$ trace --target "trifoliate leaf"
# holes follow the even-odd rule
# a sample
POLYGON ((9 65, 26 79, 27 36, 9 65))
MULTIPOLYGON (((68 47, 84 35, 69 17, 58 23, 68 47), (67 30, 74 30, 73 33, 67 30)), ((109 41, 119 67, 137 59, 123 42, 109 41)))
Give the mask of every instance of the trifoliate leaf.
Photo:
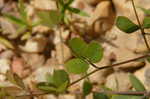
POLYGON ((84 81, 83 86, 83 92, 84 96, 88 95, 92 90, 92 84, 88 81, 84 81))

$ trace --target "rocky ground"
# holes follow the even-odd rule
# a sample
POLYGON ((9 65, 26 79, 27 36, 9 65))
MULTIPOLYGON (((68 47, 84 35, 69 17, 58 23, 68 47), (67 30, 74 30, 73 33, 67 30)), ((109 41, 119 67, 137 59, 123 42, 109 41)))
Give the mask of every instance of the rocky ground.
MULTIPOLYGON (((125 16, 137 23, 135 15, 130 0, 74 0, 72 6, 83 10, 88 13, 91 17, 82 17, 78 15, 73 15, 74 20, 78 19, 80 21, 84 23, 84 24, 78 22, 74 24, 74 28, 70 29, 62 26, 60 29, 56 28, 52 30, 46 27, 42 26, 38 26, 33 29, 34 36, 29 39, 23 44, 12 37, 16 32, 17 27, 11 23, 2 16, 0 16, 0 26, 3 31, 0 34, 0 35, 4 35, 12 41, 14 45, 19 47, 23 51, 16 51, 6 48, 4 45, 0 44, 0 86, 7 86, 11 88, 15 86, 6 80, 5 74, 7 70, 11 70, 15 73, 18 74, 29 87, 31 90, 34 89, 34 84, 38 82, 45 81, 45 75, 48 73, 52 73, 54 69, 59 69, 63 68, 63 63, 70 59, 72 55, 70 50, 65 42, 71 37, 79 36, 77 34, 84 33, 83 38, 88 41, 95 40, 99 42, 103 46, 104 50, 104 56, 101 62, 96 63, 99 67, 122 61, 134 58, 141 55, 147 51, 142 36, 141 38, 140 30, 132 34, 126 34, 121 31, 114 25, 116 17, 120 15, 125 16), (62 33, 62 39, 60 39, 60 30, 62 33), (64 56, 61 56, 63 52, 64 56)), ((131 73, 135 74, 142 82, 149 91, 150 89, 150 70, 149 63, 144 61, 138 61, 130 63, 114 68, 102 70, 90 76, 90 80, 95 84, 94 90, 99 90, 100 88, 99 86, 103 84, 110 88, 114 90, 126 91, 131 89, 131 84, 128 78, 128 74, 131 73)), ((35 9, 40 9, 47 10, 56 9, 56 6, 53 0, 25 0, 27 5, 28 15, 34 17, 35 9)), ((16 5, 16 0, 0 0, 0 8, 3 8, 2 12, 12 13, 17 16, 16 5)), ((72 94, 61 95, 58 97, 51 95, 46 95, 37 97, 34 99, 78 99, 78 94, 72 94)), ((134 0, 137 7, 140 6, 140 7, 149 8, 150 0, 134 0)), ((72 86, 69 90, 72 92, 81 91, 82 81, 72 86)), ((137 8, 138 14, 142 22, 144 14, 141 10, 137 8)), ((72 81, 77 80, 80 76, 75 75, 71 75, 72 81)), ((92 95, 88 95, 86 99, 92 99, 92 95)), ((148 35, 147 38, 150 44, 150 38, 148 35)), ((90 67, 89 71, 91 71, 95 68, 90 67)))

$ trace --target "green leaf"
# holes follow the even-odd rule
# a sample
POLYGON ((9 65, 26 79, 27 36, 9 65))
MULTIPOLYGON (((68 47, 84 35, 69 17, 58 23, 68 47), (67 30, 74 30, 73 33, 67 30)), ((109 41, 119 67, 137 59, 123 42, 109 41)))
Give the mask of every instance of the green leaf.
POLYGON ((68 6, 72 4, 74 0, 66 0, 69 1, 65 4, 68 6))
POLYGON ((102 59, 103 55, 103 50, 102 46, 98 43, 94 41, 90 43, 86 49, 83 56, 89 60, 90 61, 94 63, 98 62, 102 59))
POLYGON ((25 89, 25 86, 23 81, 18 75, 14 73, 14 79, 17 85, 24 89, 25 89))
POLYGON ((59 12, 55 10, 50 10, 52 11, 37 11, 37 15, 38 15, 41 21, 41 25, 42 24, 51 28, 55 26, 59 23, 60 23, 61 19, 61 16, 59 12))
POLYGON ((114 95, 113 94, 112 99, 141 99, 141 96, 137 96, 127 95, 114 95))
POLYGON ((10 41, 0 36, 0 43, 6 46, 7 48, 14 49, 14 47, 10 41))
POLYGON ((150 57, 147 57, 147 60, 150 64, 150 57))
POLYGON ((27 32, 23 34, 21 38, 21 40, 26 40, 30 38, 31 37, 31 33, 29 32, 27 32))
MULTIPOLYGON (((93 95, 93 99, 110 99, 107 97, 108 96, 103 93, 94 92, 93 95)), ((120 99, 122 99, 121 97, 120 99)))
POLYGON ((130 81, 133 87, 134 87, 136 91, 145 91, 146 90, 144 86, 133 74, 129 74, 130 81))
POLYGON ((112 89, 107 87, 103 85, 100 87, 105 91, 112 91, 112 89))
POLYGON ((75 13, 81 16, 83 16, 90 17, 88 16, 90 15, 85 12, 79 9, 71 7, 67 7, 67 9, 71 12, 75 13))
POLYGON ((69 84, 69 77, 67 73, 63 70, 55 70, 53 76, 53 80, 54 84, 58 87, 65 83, 67 81, 69 84))
MULTIPOLYGON (((111 91, 113 90, 103 85, 101 86, 99 87, 101 87, 103 91, 111 91)), ((107 94, 107 97, 109 97, 109 99, 111 99, 112 95, 111 94, 107 94)))
POLYGON ((64 4, 64 0, 59 0, 59 2, 58 3, 62 5, 66 5, 64 4))
POLYGON ((39 21, 35 21, 34 23, 33 21, 31 27, 34 27, 40 25, 42 23, 39 21))
POLYGON ((16 81, 15 81, 13 73, 11 71, 7 71, 6 76, 6 77, 8 80, 9 81, 14 84, 16 84, 16 81))
POLYGON ((103 56, 103 49, 101 45, 99 43, 95 42, 94 41, 89 44, 89 45, 85 43, 82 39, 78 38, 74 38, 69 41, 69 45, 73 52, 79 57, 83 58, 83 57, 94 63, 95 63, 101 60, 103 56))
POLYGON ((70 40, 69 41, 69 46, 72 50, 73 52, 79 56, 83 56, 84 49, 88 46, 87 45, 82 39, 78 38, 74 38, 70 40))
POLYGON ((47 82, 42 82, 38 84, 37 83, 37 88, 39 88, 41 90, 47 91, 48 92, 61 93, 65 91, 66 91, 67 87, 69 83, 69 77, 67 73, 63 70, 55 70, 53 74, 53 75, 48 74, 46 77, 47 78, 47 82))
POLYGON ((50 74, 46 74, 46 79, 49 84, 54 84, 53 77, 54 76, 50 74))
POLYGON ((150 17, 145 17, 143 21, 143 28, 147 28, 145 29, 150 28, 150 17))
POLYGON ((5 98, 7 94, 3 88, 1 88, 0 91, 0 99, 4 99, 5 98))
POLYGON ((84 61, 78 58, 73 59, 69 60, 66 64, 65 62, 65 66, 68 72, 70 73, 79 74, 84 73, 88 70, 89 66, 88 63, 87 63, 84 61))
POLYGON ((22 79, 16 74, 10 71, 7 71, 6 76, 9 81, 14 84, 17 85, 23 89, 25 89, 25 86, 22 79))
POLYGON ((21 19, 11 15, 5 13, 3 14, 4 16, 5 17, 9 20, 15 24, 19 25, 20 26, 26 26, 27 24, 21 19))
POLYGON ((65 82, 60 86, 57 88, 57 92, 60 93, 62 93, 66 91, 68 85, 68 81, 65 82))
POLYGON ((44 91, 49 92, 56 92, 57 90, 57 88, 53 86, 48 84, 45 82, 41 82, 37 84, 37 88, 44 91))
POLYGON ((83 92, 84 96, 88 95, 92 90, 92 84, 88 81, 84 81, 83 86, 83 92))
POLYGON ((59 86, 57 88, 55 85, 47 83, 48 82, 41 82, 37 84, 37 88, 44 91, 52 93, 64 93, 62 92, 66 91, 68 85, 68 81, 65 82, 59 86))
POLYGON ((123 31, 123 32, 130 33, 137 31, 139 28, 139 26, 135 24, 130 20, 126 17, 124 16, 119 16, 116 21, 116 25, 119 29, 123 31))
POLYGON ((21 19, 27 21, 27 12, 25 10, 25 6, 23 0, 19 0, 18 7, 19 12, 21 16, 21 19))
POLYGON ((146 15, 150 15, 150 10, 148 9, 143 8, 141 7, 137 7, 140 8, 146 15))

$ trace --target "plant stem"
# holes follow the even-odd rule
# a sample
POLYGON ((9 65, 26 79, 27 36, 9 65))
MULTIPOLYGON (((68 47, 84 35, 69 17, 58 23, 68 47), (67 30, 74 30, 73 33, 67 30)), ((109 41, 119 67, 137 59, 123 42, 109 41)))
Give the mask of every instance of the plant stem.
POLYGON ((138 96, 136 95, 140 96, 150 93, 146 91, 118 91, 120 92, 116 91, 102 91, 100 93, 111 94, 115 95, 113 94, 122 95, 135 95, 138 96))
POLYGON ((94 65, 96 64, 90 63, 90 64, 95 67, 100 67, 96 69, 86 75, 71 83, 68 87, 72 86, 73 85, 86 78, 86 77, 91 75, 100 70, 108 68, 116 67, 120 65, 121 65, 135 61, 141 59, 145 58, 150 56, 149 54, 145 55, 135 58, 131 59, 121 62, 110 65, 102 66, 101 67, 94 65))
POLYGON ((63 43, 64 45, 62 34, 62 29, 63 28, 59 27, 60 28, 59 33, 60 42, 61 46, 61 53, 62 63, 64 63, 64 50, 63 43))
MULTIPOLYGON (((49 94, 51 93, 41 92, 32 92, 32 96, 37 96, 49 94)), ((18 95, 16 95, 16 97, 20 97, 31 96, 31 94, 29 92, 28 94, 18 95)))
POLYGON ((145 35, 150 35, 150 33, 145 33, 145 35))
POLYGON ((135 14, 139 27, 140 27, 141 33, 145 43, 148 50, 149 52, 150 50, 150 48, 147 40, 145 34, 144 30, 140 22, 137 12, 135 7, 134 0, 131 0, 132 4, 135 14))
MULTIPOLYGON (((115 94, 120 95, 130 95, 143 96, 149 96, 150 92, 144 91, 101 91, 98 93, 101 93, 113 95, 115 94)), ((39 92, 32 92, 33 97, 34 96, 37 96, 49 94, 51 93, 39 92)), ((18 95, 15 97, 25 97, 26 95, 26 97, 31 95, 29 94, 25 94, 23 95, 18 95)), ((78 92, 75 94, 79 94, 82 92, 78 92)), ((97 92, 98 91, 91 91, 93 92, 97 92)), ((74 94, 73 92, 72 94, 74 94)))

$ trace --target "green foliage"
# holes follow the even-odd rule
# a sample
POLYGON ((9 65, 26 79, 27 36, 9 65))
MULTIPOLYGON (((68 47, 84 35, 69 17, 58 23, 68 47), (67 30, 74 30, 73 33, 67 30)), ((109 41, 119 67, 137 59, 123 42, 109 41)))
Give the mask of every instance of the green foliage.
POLYGON ((113 94, 112 99, 141 99, 141 96, 137 96, 129 95, 114 95, 113 94))
POLYGON ((74 58, 76 59, 72 59, 65 63, 65 66, 68 72, 70 73, 79 74, 84 73, 88 70, 89 66, 90 65, 86 62, 78 58, 74 58))
POLYGON ((0 99, 4 99, 5 98, 7 94, 5 90, 2 88, 0 88, 0 99))
POLYGON ((19 28, 17 31, 16 35, 14 36, 17 37, 21 34, 23 33, 23 37, 25 34, 25 37, 22 38, 26 38, 22 40, 24 40, 29 38, 30 36, 29 35, 31 35, 32 29, 34 27, 38 25, 39 23, 40 22, 36 22, 32 21, 28 18, 26 8, 24 3, 23 0, 19 0, 18 6, 19 16, 19 17, 14 16, 10 14, 4 13, 3 12, 3 16, 13 23, 17 25, 19 28), (28 36, 26 36, 27 34, 28 36), (29 32, 26 32, 27 31, 29 32))
MULTIPOLYGON (((93 99, 109 99, 106 94, 102 93, 94 92, 93 95, 93 99)), ((121 97, 120 99, 122 99, 121 97)))
POLYGON ((4 14, 4 18, 5 17, 9 20, 13 22, 15 24, 19 25, 21 27, 28 25, 24 22, 24 20, 16 17, 12 15, 4 13, 3 16, 4 14))
POLYGON ((74 38, 70 40, 69 41, 69 46, 73 52, 74 53, 78 56, 84 56, 84 49, 87 48, 87 45, 82 39, 78 38, 74 38))
POLYGON ((14 47, 10 41, 0 36, 0 43, 6 46, 7 48, 14 49, 14 47))
POLYGON ((23 20, 27 20, 27 15, 26 8, 24 4, 23 0, 19 0, 18 7, 19 12, 21 16, 22 21, 23 20))
POLYGON ((52 11, 37 11, 37 14, 40 19, 40 23, 51 28, 59 24, 61 20, 61 16, 60 12, 55 10, 50 10, 52 11))
POLYGON ((27 13, 25 9, 25 4, 24 6, 23 0, 19 0, 18 6, 19 14, 20 14, 20 18, 18 18, 9 14, 4 13, 3 15, 8 19, 16 24, 21 27, 24 26, 28 26, 27 15, 27 13))
POLYGON ((41 82, 37 84, 37 88, 44 91, 51 93, 55 93, 56 94, 65 92, 67 87, 69 83, 69 77, 67 73, 63 70, 55 70, 53 74, 54 75, 48 75, 50 74, 46 75, 47 81, 48 82, 41 82))
POLYGON ((46 79, 49 84, 53 84, 54 83, 53 79, 53 75, 49 74, 47 74, 46 77, 46 79))
POLYGON ((150 10, 148 9, 143 8, 141 7, 137 7, 139 8, 145 13, 143 14, 150 15, 150 10))
POLYGON ((134 87, 136 91, 146 91, 146 90, 144 86, 133 74, 129 74, 129 77, 133 87, 134 87))
POLYGON ((51 92, 55 93, 53 92, 57 92, 57 90, 56 86, 53 85, 46 82, 41 82, 37 84, 37 88, 44 91, 52 93, 51 92))
POLYGON ((85 12, 79 9, 71 7, 67 7, 67 9, 71 12, 75 13, 82 16, 86 16, 89 17, 89 15, 85 12))
POLYGON ((83 86, 82 90, 83 88, 83 95, 85 96, 89 94, 92 90, 92 86, 91 82, 87 81, 84 81, 83 86))
POLYGON ((143 23, 143 28, 147 28, 145 29, 150 28, 150 17, 145 17, 143 23))
MULTIPOLYGON (((93 41, 88 44, 81 39, 79 38, 74 38, 68 41, 68 43, 75 56, 75 58, 71 59, 65 63, 65 67, 68 72, 71 73, 78 74, 82 74, 86 73, 89 68, 89 64, 92 63, 96 63, 102 60, 103 56, 103 49, 101 45, 97 42, 93 41)), ((69 12, 77 14, 83 16, 89 16, 86 12, 82 11, 79 9, 71 7, 71 5, 74 0, 56 0, 59 10, 44 11, 40 10, 36 12, 40 20, 40 23, 51 28, 55 27, 56 26, 67 19, 67 17, 66 13, 69 12)), ((51 93, 58 95, 58 94, 66 92, 67 89, 70 83, 70 81, 69 76, 65 70, 54 70, 53 74, 47 74, 46 77, 47 82, 41 82, 37 84, 37 88, 41 90, 46 92, 51 93)), ((28 19, 25 5, 24 4, 23 0, 19 0, 18 7, 18 9, 20 16, 18 17, 13 16, 9 14, 4 13, 3 15, 8 19, 19 26, 19 32, 24 32, 23 36, 20 38, 23 40, 27 39, 31 36, 32 28, 37 25, 39 24, 39 22, 32 22, 28 19)), ((129 33, 136 32, 139 28, 139 26, 135 24, 130 20, 126 17, 120 15, 117 19, 116 24, 118 28, 124 32, 129 33)), ((141 99, 141 96, 125 95, 107 95, 104 93, 97 92, 93 92, 93 99, 141 99)), ((23 89, 25 89, 26 88, 22 80, 17 74, 13 73, 9 70, 6 75, 7 79, 12 83, 18 86, 23 89)), ((129 77, 133 87, 136 91, 146 91, 146 90, 144 86, 134 75, 130 74, 129 77)), ((83 84, 82 93, 83 91, 83 96, 86 96, 92 92, 92 87, 93 89, 92 83, 89 81, 85 80, 83 84)), ((14 47, 9 41, 2 37, 0 37, 0 43, 4 44, 7 47, 13 49, 14 47)), ((142 25, 144 29, 150 28, 150 17, 145 17, 142 25)), ((0 99, 7 95, 6 91, 0 90, 0 99)), ((150 15, 150 11, 143 8, 141 8, 146 14, 150 15)), ((104 86, 104 91, 111 91, 111 90, 105 87, 104 86)), ((150 61, 149 57, 147 60, 150 61)), ((83 79, 79 79, 79 81, 81 80, 83 79)))
POLYGON ((96 41, 92 41, 90 44, 86 44, 82 39, 78 38, 74 38, 69 41, 69 45, 71 49, 76 56, 85 58, 86 59, 90 61, 91 62, 95 63, 101 60, 103 56, 103 49, 101 45, 97 42, 96 41))
POLYGON ((56 86, 60 86, 66 82, 69 82, 69 77, 67 73, 63 70, 55 70, 53 76, 53 81, 56 86))
POLYGON ((58 0, 58 3, 61 14, 61 18, 64 22, 66 17, 66 12, 68 11, 72 13, 78 14, 82 16, 89 16, 86 12, 82 11, 79 9, 71 7, 71 3, 72 4, 74 0, 66 0, 68 1, 64 0, 58 0))
POLYGON ((79 58, 72 59, 65 63, 65 66, 68 72, 72 73, 77 74, 85 73, 88 69, 89 68, 89 64, 87 63, 88 62, 86 61, 95 63, 101 60, 103 56, 103 49, 97 42, 93 41, 89 44, 88 44, 81 39, 79 38, 74 38, 70 40, 69 41, 69 46, 75 55, 75 56, 79 58))
POLYGON ((150 57, 148 57, 147 60, 150 64, 150 57))
POLYGON ((10 71, 7 71, 6 76, 9 81, 14 84, 18 86, 23 89, 25 89, 25 86, 23 80, 16 74, 10 71))
POLYGON ((130 33, 137 31, 139 28, 139 26, 135 24, 130 20, 126 17, 124 16, 119 16, 116 21, 116 25, 119 29, 123 31, 123 32, 130 33))
POLYGON ((93 41, 86 47, 88 48, 85 48, 84 52, 85 50, 83 57, 87 58, 89 61, 94 63, 98 62, 102 59, 103 55, 103 49, 101 45, 94 41, 93 41))

